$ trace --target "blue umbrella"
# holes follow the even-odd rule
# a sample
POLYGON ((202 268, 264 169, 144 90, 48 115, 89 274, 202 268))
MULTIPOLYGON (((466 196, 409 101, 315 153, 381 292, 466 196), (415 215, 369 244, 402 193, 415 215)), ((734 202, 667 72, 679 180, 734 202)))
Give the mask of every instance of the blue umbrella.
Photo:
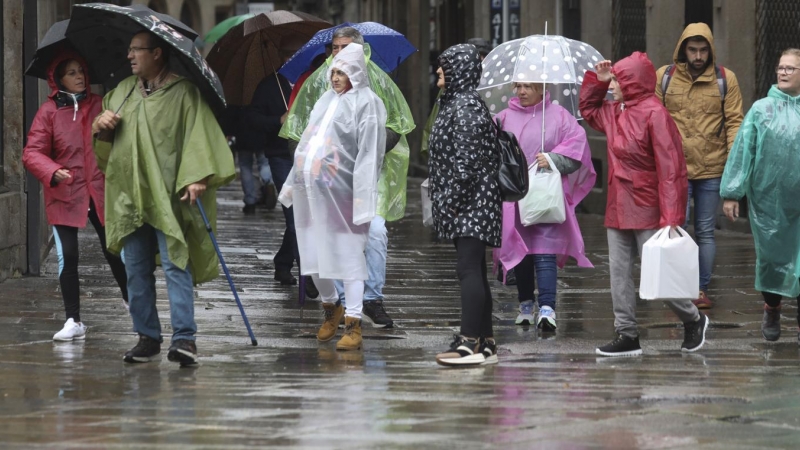
POLYGON ((294 83, 303 73, 309 69, 314 58, 325 52, 325 46, 332 42, 334 32, 338 29, 344 27, 352 27, 359 31, 371 48, 371 60, 387 73, 395 70, 399 65, 403 61, 417 50, 402 34, 381 24, 373 22, 353 23, 346 22, 340 25, 317 32, 308 43, 295 53, 292 57, 278 72, 294 83))

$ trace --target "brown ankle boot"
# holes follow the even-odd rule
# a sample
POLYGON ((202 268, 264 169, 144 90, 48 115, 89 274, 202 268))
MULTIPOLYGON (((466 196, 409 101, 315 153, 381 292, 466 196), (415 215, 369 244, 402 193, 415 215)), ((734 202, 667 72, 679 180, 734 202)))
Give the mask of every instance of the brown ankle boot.
POLYGON ((356 350, 361 349, 362 343, 362 338, 361 319, 345 316, 345 322, 346 326, 344 336, 337 342, 336 349, 339 350, 356 350))
POLYGON ((323 303, 325 319, 317 334, 317 338, 319 342, 327 342, 334 338, 339 324, 343 317, 345 312, 344 308, 341 304, 327 303, 323 303))

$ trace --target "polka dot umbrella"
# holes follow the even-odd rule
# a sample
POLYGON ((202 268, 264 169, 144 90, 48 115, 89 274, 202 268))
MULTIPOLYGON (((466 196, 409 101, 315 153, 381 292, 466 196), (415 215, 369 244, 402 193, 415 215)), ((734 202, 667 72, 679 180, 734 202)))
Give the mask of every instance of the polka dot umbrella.
POLYGON ((507 42, 499 45, 488 54, 484 60, 478 91, 492 114, 498 113, 507 107, 508 100, 513 97, 513 82, 536 83, 544 83, 551 96, 553 103, 558 104, 570 111, 577 119, 581 119, 578 107, 578 93, 586 71, 594 69, 595 64, 605 59, 598 51, 588 44, 556 35, 534 35, 507 42))

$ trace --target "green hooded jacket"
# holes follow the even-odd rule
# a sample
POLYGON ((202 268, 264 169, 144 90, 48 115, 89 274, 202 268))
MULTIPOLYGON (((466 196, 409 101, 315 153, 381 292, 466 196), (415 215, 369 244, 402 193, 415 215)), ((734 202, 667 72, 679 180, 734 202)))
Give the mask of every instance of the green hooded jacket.
MULTIPOLYGON (((386 126, 401 136, 397 145, 385 155, 378 184, 378 197, 377 214, 389 221, 397 221, 405 215, 407 178, 410 151, 405 135, 411 132, 415 127, 410 109, 402 93, 389 76, 370 60, 370 47, 366 43, 364 47, 370 88, 383 102, 387 112, 386 126)), ((326 75, 333 58, 331 56, 305 81, 293 103, 279 136, 299 142, 308 122, 315 103, 330 87, 330 81, 326 75)))
POLYGON ((755 290, 769 292, 788 297, 797 297, 800 293, 800 204, 797 199, 800 187, 800 97, 791 97, 773 85, 767 97, 755 102, 747 114, 739 130, 728 158, 721 181, 720 196, 725 199, 740 200, 746 196, 748 200, 749 213, 757 257, 755 290))
POLYGON ((216 230, 216 189, 234 179, 235 171, 233 159, 225 138, 211 110, 194 84, 181 76, 144 98, 136 85, 138 79, 132 75, 104 96, 103 110, 116 110, 130 91, 130 96, 118 114, 122 117, 114 133, 113 142, 93 141, 99 168, 106 174, 105 202, 106 239, 109 251, 119 254, 124 246, 124 238, 146 223, 166 234, 170 260, 180 268, 190 267, 196 284, 211 280, 218 275, 218 259, 198 208, 180 199, 186 186, 208 177, 206 190, 201 199, 212 226, 216 230))

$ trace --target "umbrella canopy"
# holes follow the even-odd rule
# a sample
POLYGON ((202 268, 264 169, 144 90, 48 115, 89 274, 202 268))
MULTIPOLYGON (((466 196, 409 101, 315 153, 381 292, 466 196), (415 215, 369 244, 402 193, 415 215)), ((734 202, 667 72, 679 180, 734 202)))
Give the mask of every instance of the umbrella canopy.
POLYGON ((296 81, 303 73, 309 69, 314 58, 325 52, 325 46, 332 42, 334 32, 343 27, 353 27, 363 35, 365 42, 369 43, 372 51, 371 60, 387 73, 395 70, 403 61, 417 50, 402 34, 384 25, 374 22, 352 23, 346 22, 340 25, 320 31, 289 60, 279 71, 284 76, 292 82, 296 81))
POLYGON ((143 31, 149 31, 172 48, 170 63, 170 70, 193 81, 198 87, 206 100, 213 109, 218 112, 225 108, 225 99, 220 81, 217 76, 202 57, 190 38, 186 37, 156 15, 144 12, 142 7, 137 8, 123 7, 102 3, 90 3, 74 5, 69 25, 66 31, 66 36, 75 46, 99 75, 120 80, 131 74, 127 50, 133 35, 143 31), (110 35, 116 36, 109 40, 110 35))
MULTIPOLYGON (((226 98, 230 104, 243 106, 249 104, 258 85, 264 78, 275 73, 282 63, 279 49, 283 43, 290 41, 305 42, 320 30, 329 27, 330 23, 309 14, 285 11, 275 11, 253 17, 234 27, 214 45, 208 56, 208 64, 219 74, 226 98)), ((286 101, 289 96, 288 91, 285 96, 286 101)))
POLYGON ((495 114, 506 108, 508 100, 513 96, 513 82, 544 83, 555 104, 559 104, 572 113, 574 117, 579 118, 578 97, 579 89, 586 71, 593 69, 595 64, 605 59, 596 49, 585 43, 554 35, 533 35, 528 37, 503 43, 490 52, 484 60, 478 91, 491 112, 495 114))
POLYGON ((204 38, 204 42, 212 44, 215 43, 225 35, 230 29, 246 20, 255 16, 254 14, 250 14, 246 14, 229 17, 216 25, 208 32, 204 38))

